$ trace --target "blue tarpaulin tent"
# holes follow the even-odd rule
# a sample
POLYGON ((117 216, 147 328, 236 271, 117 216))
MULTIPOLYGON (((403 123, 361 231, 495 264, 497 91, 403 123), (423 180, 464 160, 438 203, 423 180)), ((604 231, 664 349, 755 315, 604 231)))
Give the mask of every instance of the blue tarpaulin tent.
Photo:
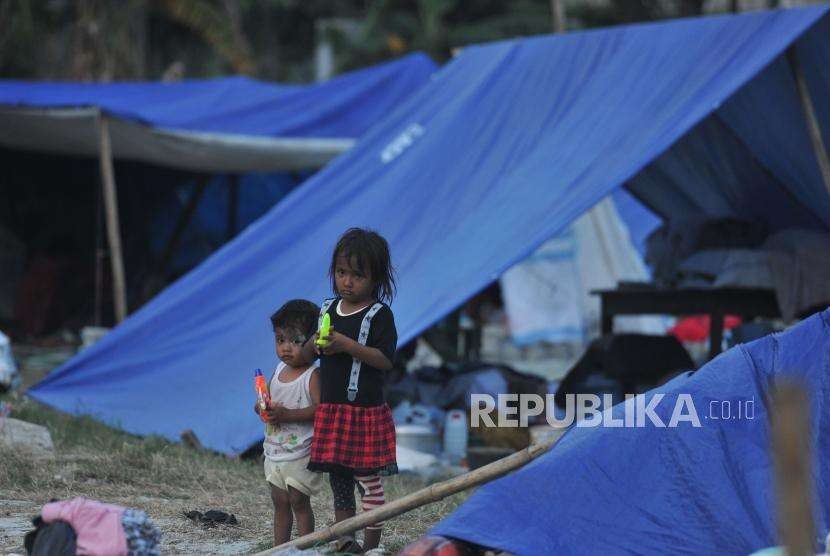
MULTIPOLYGON (((810 395, 811 420, 806 442, 814 448, 813 467, 817 547, 823 549, 823 540, 830 527, 830 443, 830 384, 827 379, 830 366, 830 310, 813 316, 784 333, 733 348, 693 374, 685 374, 644 396, 643 407, 655 402, 655 414, 666 427, 660 429, 651 418, 642 419, 643 427, 613 428, 572 428, 548 453, 510 475, 486 485, 431 531, 520 555, 554 554, 746 554, 781 543, 776 534, 775 499, 769 426, 771 389, 781 381, 799 380, 810 395), (678 406, 676 428, 667 427, 678 406)), ((613 417, 625 424, 625 403, 613 407, 613 417)), ((629 409, 629 422, 637 422, 636 410, 629 409)))
POLYGON ((115 158, 131 159, 199 171, 230 172, 317 168, 346 149, 372 125, 420 87, 435 70, 435 64, 424 54, 417 53, 383 64, 345 74, 325 82, 308 85, 273 84, 242 77, 182 81, 171 83, 61 83, 0 80, 0 146, 77 155, 98 156, 96 119, 101 112, 112 119, 111 131, 115 158))
MULTIPOLYGON (((181 235, 180 245, 173 258, 169 262, 171 272, 178 273, 191 269, 228 241, 229 188, 234 186, 233 176, 219 175, 214 177, 206 187, 190 222, 181 235)), ((238 196, 236 211, 238 231, 242 229, 260 217, 312 174, 312 170, 305 172, 248 173, 239 177, 237 192, 238 196)), ((198 186, 195 179, 178 186, 168 200, 152 217, 150 240, 154 253, 163 253, 181 215, 198 186)))
POLYGON ((784 52, 795 44, 826 135, 830 129, 830 53, 830 20, 827 6, 674 21, 500 42, 467 48, 425 86, 390 113, 351 150, 311 178, 231 242, 128 319, 96 345, 78 355, 28 392, 32 397, 64 411, 90 414, 136 434, 159 434, 176 440, 184 429, 192 429, 207 448, 238 454, 262 437, 262 425, 250 409, 252 369, 273 367, 275 359, 268 315, 287 299, 301 297, 319 301, 330 294, 326 274, 331 251, 339 235, 352 225, 375 228, 389 240, 399 275, 399 294, 393 305, 401 344, 407 342, 493 280, 610 192, 625 185, 661 216, 689 214, 734 215, 765 222, 774 230, 791 225, 830 228, 830 197, 822 184, 784 52))
MULTIPOLYGON (((119 184, 130 188, 122 200, 129 203, 130 196, 152 198, 160 188, 169 193, 161 207, 147 204, 148 247, 174 276, 189 269, 278 202, 286 193, 335 156, 349 148, 358 137, 427 81, 437 66, 424 54, 417 53, 386 63, 342 75, 325 82, 307 85, 274 84, 241 77, 174 82, 62 83, 0 80, 0 146, 77 157, 98 157, 98 111, 109 118, 115 158, 195 171, 200 177, 207 173, 221 173, 210 180, 188 225, 182 230, 177 250, 168 252, 168 245, 178 221, 202 179, 145 164, 140 176, 120 174, 119 184)), ((41 163, 54 167, 53 180, 63 187, 88 187, 96 178, 68 171, 60 158, 41 163)), ((7 163, 13 160, 18 171, 7 179, 7 187, 22 188, 33 178, 20 158, 10 154, 7 163)), ((131 280, 138 282, 144 269, 138 264, 129 265, 131 280)), ((135 262, 147 258, 126 253, 135 262)))

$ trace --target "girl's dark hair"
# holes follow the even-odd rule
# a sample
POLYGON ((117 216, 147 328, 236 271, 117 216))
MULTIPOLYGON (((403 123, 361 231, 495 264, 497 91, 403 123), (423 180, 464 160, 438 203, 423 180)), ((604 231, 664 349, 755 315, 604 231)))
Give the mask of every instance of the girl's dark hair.
POLYGON ((296 299, 287 302, 270 317, 273 330, 277 328, 292 328, 310 338, 317 329, 317 322, 320 309, 317 305, 310 301, 301 299, 296 299))
POLYGON ((359 228, 351 228, 344 233, 339 240, 333 252, 329 272, 333 292, 337 294, 335 275, 336 259, 341 256, 345 257, 351 266, 353 260, 357 266, 356 270, 369 273, 374 284, 373 297, 378 300, 390 304, 396 293, 396 284, 387 241, 376 232, 359 228))

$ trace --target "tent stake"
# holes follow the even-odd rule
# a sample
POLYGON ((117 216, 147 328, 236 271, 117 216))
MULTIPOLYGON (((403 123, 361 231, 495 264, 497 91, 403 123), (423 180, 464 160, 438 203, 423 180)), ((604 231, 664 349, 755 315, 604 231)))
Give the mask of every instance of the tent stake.
POLYGON ((793 74, 801 105, 814 151, 823 179, 826 190, 830 193, 830 159, 823 141, 821 129, 815 111, 808 85, 797 55, 795 43, 787 49, 786 56, 793 74))
POLYGON ((492 480, 522 466, 547 451, 560 438, 557 437, 537 444, 533 444, 518 452, 475 470, 442 482, 437 483, 396 500, 368 512, 364 512, 353 517, 334 524, 326 528, 304 536, 269 550, 263 551, 254 556, 270 555, 290 547, 304 549, 336 539, 377 522, 387 520, 424 505, 438 501, 453 494, 492 480))
POLYGON ((113 291, 116 323, 119 323, 125 319, 127 310, 125 280, 118 213, 118 205, 108 121, 103 114, 99 114, 100 154, 99 158, 106 217, 107 230, 113 279, 113 291))

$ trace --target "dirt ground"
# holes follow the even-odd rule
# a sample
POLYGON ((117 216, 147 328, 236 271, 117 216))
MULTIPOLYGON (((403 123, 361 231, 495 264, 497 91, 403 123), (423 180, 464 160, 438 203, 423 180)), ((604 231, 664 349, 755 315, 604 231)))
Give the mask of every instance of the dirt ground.
MULTIPOLYGON (((44 425, 49 429, 57 449, 54 458, 38 458, 22 452, 0 449, 0 554, 23 553, 23 538, 43 504, 54 498, 61 499, 82 496, 144 510, 159 527, 163 535, 162 551, 166 554, 237 554, 250 553, 269 548, 272 542, 272 505, 260 462, 230 458, 210 452, 195 450, 157 438, 138 438, 106 427, 88 418, 68 417, 26 399, 4 397, 3 401, 12 403, 12 417, 44 425), (196 510, 218 509, 236 515, 239 526, 218 525, 208 530, 184 517, 183 512, 196 510)), ((458 505, 467 494, 460 494, 386 522, 382 544, 394 553, 418 537, 458 505)), ((388 500, 395 499, 427 486, 427 482, 414 476, 394 476, 385 482, 388 500)), ((312 501, 318 529, 334 522, 330 491, 326 490, 312 501)))
MULTIPOLYGON (((29 454, 0 448, 0 554, 24 553, 23 537, 31 528, 31 520, 48 500, 81 496, 144 510, 162 531, 162 551, 166 554, 241 554, 257 552, 272 547, 272 505, 261 462, 231 458, 211 452, 196 450, 158 438, 140 438, 112 429, 86 417, 78 418, 59 413, 17 394, 2 394, 0 402, 12 405, 11 417, 45 426, 50 432, 56 448, 54 458, 39 459, 29 454), (207 529, 185 518, 183 513, 192 510, 204 512, 212 508, 235 514, 239 526, 220 525, 207 529)), ((457 506, 470 493, 462 493, 388 521, 381 544, 393 553, 420 536, 457 506)), ((15 353, 19 360, 24 389, 37 382, 71 355, 75 350, 60 346, 49 348, 17 345, 15 353)), ((428 485, 427 481, 412 475, 398 475, 385 480, 387 500, 399 498, 428 485)), ((322 494, 312 500, 318 529, 334 522, 331 494, 326 487, 322 494)))
MULTIPOLYGON (((240 554, 251 553, 267 547, 265 542, 245 538, 245 534, 237 531, 199 530, 195 527, 189 527, 177 517, 164 515, 164 510, 149 511, 154 521, 163 532, 162 552, 166 554, 240 554)), ((0 554, 24 554, 23 537, 31 528, 31 517, 39 512, 42 503, 29 500, 0 499, 0 541, 0 554)), ((136 499, 126 499, 110 498, 106 501, 131 506, 144 506, 148 501, 154 504, 176 506, 184 501, 140 497, 136 499)))
MULTIPOLYGON (((179 482, 166 468, 167 456, 152 458, 145 482, 124 474, 120 479, 112 473, 118 461, 110 463, 106 455, 76 453, 59 456, 52 460, 34 460, 25 454, 7 452, 1 453, 0 483, 0 554, 23 553, 23 536, 31 527, 31 519, 49 499, 82 496, 145 510, 163 533, 162 551, 166 554, 240 554, 256 552, 271 546, 272 510, 267 488, 257 463, 228 460, 217 465, 179 463, 181 472, 193 474, 179 482), (234 514, 240 523, 237 527, 220 525, 207 529, 188 520, 182 513, 192 510, 206 511, 210 509, 220 509, 234 514), (168 474, 170 480, 160 482, 158 474, 168 474), (12 464, 20 471, 10 472, 12 464)), ((457 496, 389 521, 384 531, 383 546, 395 552, 425 532, 429 527, 457 506, 461 498, 457 496)), ((386 480, 389 499, 399 498, 428 484, 414 477, 398 476, 386 480)), ((318 528, 334 522, 330 494, 325 492, 313 501, 318 528)), ((114 460, 124 457, 116 454, 114 460)))

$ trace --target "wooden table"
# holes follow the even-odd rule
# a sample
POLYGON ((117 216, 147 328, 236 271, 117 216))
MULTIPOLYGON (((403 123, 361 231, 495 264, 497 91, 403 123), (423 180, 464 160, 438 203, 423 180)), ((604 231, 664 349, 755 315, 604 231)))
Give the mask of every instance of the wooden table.
POLYGON ((781 316, 774 289, 728 288, 710 288, 668 289, 645 286, 625 287, 612 290, 597 290, 590 292, 601 297, 601 330, 603 335, 612 333, 614 315, 636 315, 651 314, 681 316, 700 314, 708 314, 710 318, 710 359, 720 353, 723 336, 723 320, 725 315, 738 315, 747 320, 757 317, 777 318, 781 316))

